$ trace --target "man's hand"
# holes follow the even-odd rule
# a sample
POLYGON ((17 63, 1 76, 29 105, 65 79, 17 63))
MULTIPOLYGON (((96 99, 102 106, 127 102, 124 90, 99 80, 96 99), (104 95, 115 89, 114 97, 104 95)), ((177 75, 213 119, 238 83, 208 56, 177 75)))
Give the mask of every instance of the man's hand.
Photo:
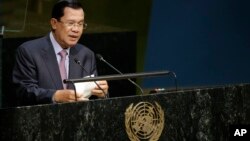
POLYGON ((57 90, 54 95, 53 97, 53 101, 57 103, 70 102, 75 102, 77 98, 77 101, 86 101, 90 99, 86 98, 85 98, 77 94, 75 95, 75 91, 73 90, 68 89, 66 90, 57 90), (76 96, 76 98, 74 97, 76 96))
POLYGON ((92 95, 94 95, 100 98, 104 98, 108 93, 108 88, 109 88, 108 84, 106 80, 101 80, 103 81, 97 81, 97 83, 100 87, 100 89, 97 85, 91 92, 92 92, 92 95))
MULTIPOLYGON (((75 96, 75 91, 73 90, 68 89, 64 90, 57 90, 53 96, 53 102, 59 103, 68 102, 75 102, 77 98, 77 101, 87 101, 90 99, 86 98, 85 99, 82 95, 76 94, 75 96)), ((108 93, 108 88, 109 88, 108 84, 106 80, 101 80, 103 81, 97 81, 97 82, 100 87, 100 89, 97 85, 91 92, 93 96, 94 95, 100 98, 104 98, 108 93)))

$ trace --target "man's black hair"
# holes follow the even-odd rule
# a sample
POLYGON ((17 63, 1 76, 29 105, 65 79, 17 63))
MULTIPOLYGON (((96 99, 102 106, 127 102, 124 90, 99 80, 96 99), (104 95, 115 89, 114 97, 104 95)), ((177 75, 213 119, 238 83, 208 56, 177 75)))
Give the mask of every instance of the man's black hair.
POLYGON ((53 6, 52 11, 51 19, 52 18, 56 18, 54 19, 60 20, 60 19, 64 14, 64 9, 65 7, 69 7, 75 9, 83 9, 82 5, 81 4, 81 3, 76 0, 60 0, 53 6))

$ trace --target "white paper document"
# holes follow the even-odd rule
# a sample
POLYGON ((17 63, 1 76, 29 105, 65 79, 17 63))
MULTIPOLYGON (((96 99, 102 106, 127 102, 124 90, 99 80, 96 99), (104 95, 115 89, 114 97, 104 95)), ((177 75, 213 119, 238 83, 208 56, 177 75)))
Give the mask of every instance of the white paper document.
MULTIPOLYGON (((96 86, 97 85, 93 82, 80 82, 78 83, 74 83, 76 91, 77 94, 80 95, 85 98, 89 98, 91 95, 91 90, 95 88, 96 86)), ((92 77, 95 75, 90 75, 92 76, 86 76, 88 77, 92 77)))

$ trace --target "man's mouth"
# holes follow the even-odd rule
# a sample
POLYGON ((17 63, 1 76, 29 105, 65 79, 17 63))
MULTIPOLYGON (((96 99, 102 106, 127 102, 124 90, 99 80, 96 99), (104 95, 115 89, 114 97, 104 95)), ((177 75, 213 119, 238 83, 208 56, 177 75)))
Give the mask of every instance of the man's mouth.
POLYGON ((74 41, 77 40, 78 40, 78 36, 74 35, 69 35, 70 39, 74 41))
POLYGON ((69 37, 74 38, 78 38, 78 36, 74 35, 69 35, 69 37))

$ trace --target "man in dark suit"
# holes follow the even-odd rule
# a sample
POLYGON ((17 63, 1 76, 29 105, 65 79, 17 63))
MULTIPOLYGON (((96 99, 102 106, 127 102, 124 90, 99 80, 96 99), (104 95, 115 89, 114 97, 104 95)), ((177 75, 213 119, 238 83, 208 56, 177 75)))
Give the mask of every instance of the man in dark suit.
MULTIPOLYGON (((16 63, 13 72, 13 82, 17 87, 17 94, 21 105, 27 105, 51 103, 72 102, 76 100, 80 101, 89 100, 81 95, 74 93, 73 86, 69 84, 64 88, 63 79, 68 78, 73 79, 91 75, 97 75, 95 56, 92 51, 83 45, 77 43, 86 27, 84 20, 84 13, 82 5, 77 2, 59 1, 54 6, 52 10, 52 17, 50 21, 51 27, 51 32, 44 37, 23 43, 17 50, 16 57, 16 63), (75 58, 79 60, 84 68, 84 69, 73 61, 75 58), (65 58, 62 64, 63 57, 61 57, 60 52, 65 52, 65 58)), ((103 99, 108 92, 108 86, 107 81, 103 80, 104 81, 98 81, 99 87, 96 86, 91 92, 91 94, 103 99)))

